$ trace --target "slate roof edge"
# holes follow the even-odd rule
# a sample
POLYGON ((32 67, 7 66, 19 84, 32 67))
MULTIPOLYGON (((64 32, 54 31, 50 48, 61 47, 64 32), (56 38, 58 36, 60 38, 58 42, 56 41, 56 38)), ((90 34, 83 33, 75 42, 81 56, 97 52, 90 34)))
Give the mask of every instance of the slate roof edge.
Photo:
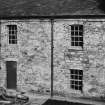
POLYGON ((105 15, 56 15, 54 16, 0 16, 0 20, 13 20, 16 19, 14 20, 23 19, 105 19, 105 15))

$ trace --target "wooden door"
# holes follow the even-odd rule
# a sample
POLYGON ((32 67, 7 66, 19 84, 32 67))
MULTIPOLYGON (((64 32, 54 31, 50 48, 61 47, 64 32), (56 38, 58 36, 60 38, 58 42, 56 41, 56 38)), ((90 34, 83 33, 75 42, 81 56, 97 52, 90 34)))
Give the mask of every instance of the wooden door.
POLYGON ((16 89, 17 79, 17 62, 15 61, 8 61, 6 62, 7 74, 7 88, 10 89, 16 89))

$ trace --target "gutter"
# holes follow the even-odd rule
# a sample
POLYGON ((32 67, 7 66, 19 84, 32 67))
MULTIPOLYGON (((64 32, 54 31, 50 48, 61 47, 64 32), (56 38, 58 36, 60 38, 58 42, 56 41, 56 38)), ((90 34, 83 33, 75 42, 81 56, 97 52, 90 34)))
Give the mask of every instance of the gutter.
POLYGON ((53 42, 54 34, 54 20, 53 19, 49 20, 51 21, 51 99, 53 96, 53 76, 54 72, 53 61, 53 52, 54 48, 53 50, 54 46, 53 42))

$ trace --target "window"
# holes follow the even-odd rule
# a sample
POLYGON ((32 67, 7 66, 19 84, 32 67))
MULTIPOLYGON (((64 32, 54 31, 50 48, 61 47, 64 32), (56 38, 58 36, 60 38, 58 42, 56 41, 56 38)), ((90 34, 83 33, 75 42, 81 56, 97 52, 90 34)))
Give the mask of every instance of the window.
POLYGON ((7 25, 8 29, 9 39, 9 44, 17 44, 17 26, 15 25, 7 25))
POLYGON ((71 25, 71 46, 79 46, 83 47, 83 25, 71 25))
POLYGON ((71 77, 70 82, 71 84, 70 85, 72 89, 78 90, 82 91, 83 83, 83 70, 81 70, 71 69, 70 71, 71 77))

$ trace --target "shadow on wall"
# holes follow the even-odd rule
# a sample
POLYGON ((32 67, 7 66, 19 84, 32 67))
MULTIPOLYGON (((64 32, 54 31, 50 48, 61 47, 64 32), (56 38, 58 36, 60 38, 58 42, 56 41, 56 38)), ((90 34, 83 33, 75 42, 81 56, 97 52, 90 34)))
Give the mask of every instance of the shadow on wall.
POLYGON ((86 104, 80 103, 70 102, 64 101, 52 100, 50 99, 46 101, 43 105, 93 105, 91 104, 86 104))

